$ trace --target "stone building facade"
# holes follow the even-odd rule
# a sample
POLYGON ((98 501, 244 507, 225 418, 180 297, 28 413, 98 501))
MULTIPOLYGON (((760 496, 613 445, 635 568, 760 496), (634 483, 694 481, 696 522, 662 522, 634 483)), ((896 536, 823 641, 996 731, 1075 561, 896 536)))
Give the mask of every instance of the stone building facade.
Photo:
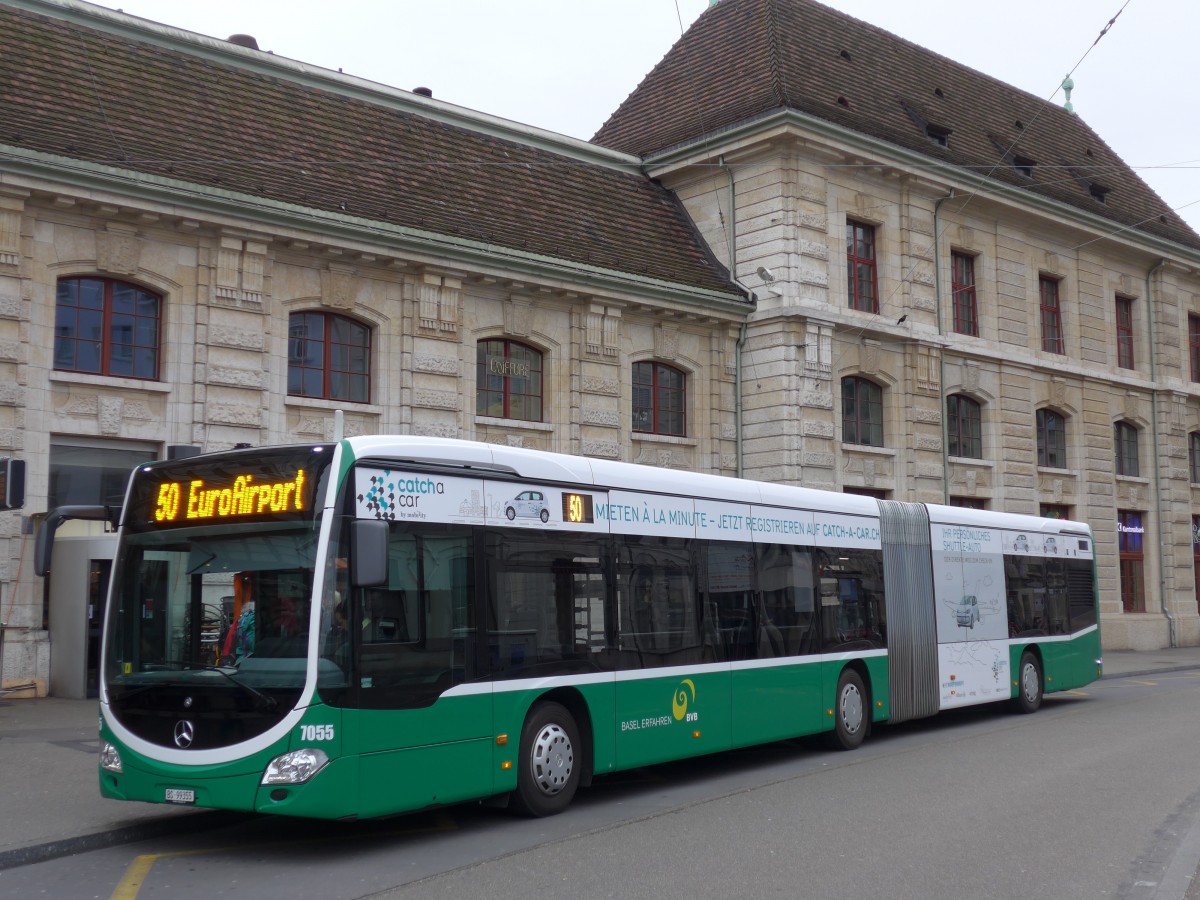
MULTIPOLYGON (((204 450, 392 432, 458 437, 910 500, 1071 517, 1091 523, 1100 553, 1102 633, 1110 649, 1200 644, 1193 533, 1200 518, 1200 240, 1082 123, 1068 114, 807 0, 724 0, 706 12, 588 144, 438 102, 66 0, 0 2, 0 77, 19 87, 0 121, 0 449, 28 462, 26 508, 0 514, 0 612, 3 686, 65 694, 53 660, 89 651, 84 634, 55 624, 78 614, 70 597, 96 585, 57 586, 32 574, 32 540, 48 507, 108 489, 135 463, 190 446, 204 450), (154 377, 88 371, 83 344, 62 341, 69 292, 88 287, 111 292, 133 288, 158 309, 154 377), (308 391, 298 326, 307 320, 364 334, 354 400, 331 396, 329 356, 311 368, 327 386, 308 391), (536 414, 494 415, 481 395, 494 347, 530 353, 542 370, 536 414), (683 379, 682 429, 636 426, 634 371, 644 364, 683 379), (804 56, 822 61, 797 88, 788 55, 769 52, 769 33, 805 34, 804 56), (87 86, 97 76, 112 97, 102 110, 87 86), (680 111, 683 85, 703 108, 680 111), (836 72, 857 60, 852 90, 836 72), (234 132, 238 153, 212 154, 234 132), (982 179, 975 164, 988 152, 993 168, 982 179)), ((99 538, 100 524, 70 523, 61 537, 99 538)))
POLYGON ((1098 550, 1103 642, 1109 648, 1152 648, 1200 643, 1197 525, 1200 512, 1200 239, 1075 115, 815 3, 726 0, 706 12, 596 135, 595 142, 643 156, 649 173, 678 195, 718 256, 757 297, 744 349, 744 471, 751 477, 901 499, 1075 518, 1093 526, 1098 550), (862 435, 863 398, 845 394, 865 383, 880 409, 868 416, 878 433, 862 435), (851 264, 864 265, 875 282, 869 305, 850 279, 851 264), (669 112, 685 90, 699 99, 684 115, 669 112), (863 233, 870 238, 870 259, 853 243, 863 233), (801 42, 776 41, 781 34, 804 35, 801 42))
MULTIPOLYGON (((33 694, 78 692, 88 686, 60 676, 58 663, 87 650, 84 632, 60 627, 62 619, 82 614, 74 599, 96 584, 54 585, 68 576, 58 557, 73 540, 102 535, 100 523, 71 521, 60 529, 49 579, 34 576, 33 538, 47 509, 68 502, 120 502, 112 493, 138 459, 159 458, 182 446, 208 451, 235 446, 331 440, 336 435, 410 432, 735 474, 735 347, 749 303, 706 247, 678 201, 639 173, 633 157, 496 120, 404 91, 391 91, 226 43, 151 27, 106 10, 50 1, 0 6, 12 77, 85 53, 108 64, 104 79, 186 70, 159 85, 181 109, 198 146, 220 137, 198 116, 197 79, 213 81, 256 122, 270 118, 269 102, 323 105, 349 116, 357 106, 383 150, 356 152, 357 162, 386 167, 391 155, 434 154, 430 141, 443 140, 449 150, 429 169, 445 168, 457 210, 448 225, 435 221, 448 199, 396 186, 392 206, 378 214, 343 215, 376 200, 375 186, 351 179, 327 189, 336 199, 309 197, 309 177, 344 139, 330 124, 304 123, 309 147, 283 147, 240 180, 226 170, 148 173, 97 159, 63 159, 36 87, 27 92, 28 107, 3 112, 10 131, 25 129, 23 146, 6 148, 0 166, 0 436, 4 454, 27 460, 27 498, 24 510, 0 513, 4 685, 33 694), (136 290, 159 303, 155 374, 88 371, 82 319, 64 289, 136 290), (352 377, 364 392, 348 398, 297 384, 300 316, 361 329, 366 369, 352 377), (686 433, 679 435, 632 430, 632 368, 648 361, 686 377, 686 433), (516 414, 482 408, 484 348, 517 346, 539 360, 538 411, 516 414), (308 152, 316 162, 279 185, 266 182, 283 161, 308 152), (518 177, 495 176, 515 159, 524 171, 551 169, 526 191, 518 177)), ((155 134, 175 123, 128 118, 110 107, 107 115, 146 158, 183 160, 195 147, 155 148, 155 134)), ((332 379, 340 366, 325 360, 311 370, 332 379)), ((427 174, 421 166, 396 173, 400 183, 427 174)), ((117 353, 105 344, 105 363, 116 365, 117 353)))

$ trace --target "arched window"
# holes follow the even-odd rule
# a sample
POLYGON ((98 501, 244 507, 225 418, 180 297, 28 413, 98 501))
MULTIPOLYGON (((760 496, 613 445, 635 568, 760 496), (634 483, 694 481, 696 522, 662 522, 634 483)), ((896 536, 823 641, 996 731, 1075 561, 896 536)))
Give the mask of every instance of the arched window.
POLYGON ((1116 474, 1124 476, 1139 476, 1139 458, 1138 431, 1136 427, 1129 423, 1121 421, 1114 424, 1114 436, 1116 463, 1116 474))
POLYGON ((478 415, 527 421, 541 422, 543 413, 543 355, 538 350, 507 339, 493 339, 478 342, 477 347, 477 404, 476 411, 478 415))
POLYGON ((57 283, 54 355, 55 370, 152 380, 159 379, 162 299, 156 294, 129 283, 98 277, 61 278, 57 283))
POLYGON ((686 376, 682 371, 661 363, 653 362, 636 362, 632 368, 632 426, 634 432, 679 436, 686 436, 686 376))
POLYGON ((948 452, 950 456, 980 459, 983 457, 981 431, 982 418, 980 403, 964 395, 952 395, 947 397, 947 414, 948 452))
POLYGON ((1066 452, 1065 417, 1049 409, 1039 409, 1036 413, 1037 463, 1041 467, 1067 468, 1066 452))
POLYGON ((842 406, 843 442, 878 447, 884 447, 882 388, 869 380, 858 377, 847 377, 842 380, 842 406))
POLYGON ((362 403, 370 402, 370 363, 371 333, 368 326, 342 315, 320 312, 300 312, 289 315, 288 366, 288 394, 294 396, 362 403))

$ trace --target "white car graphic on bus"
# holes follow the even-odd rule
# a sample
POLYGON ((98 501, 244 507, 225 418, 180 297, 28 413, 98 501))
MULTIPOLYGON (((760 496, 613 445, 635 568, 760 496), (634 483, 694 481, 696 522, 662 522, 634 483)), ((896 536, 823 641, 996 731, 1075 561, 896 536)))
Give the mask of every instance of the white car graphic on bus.
POLYGON ((528 490, 520 493, 505 505, 505 515, 511 521, 518 516, 539 518, 545 524, 549 518, 549 511, 543 491, 528 490))
POLYGON ((956 619, 957 625, 962 627, 973 628, 974 624, 979 621, 981 617, 977 602, 976 596, 972 595, 964 595, 956 611, 956 619))

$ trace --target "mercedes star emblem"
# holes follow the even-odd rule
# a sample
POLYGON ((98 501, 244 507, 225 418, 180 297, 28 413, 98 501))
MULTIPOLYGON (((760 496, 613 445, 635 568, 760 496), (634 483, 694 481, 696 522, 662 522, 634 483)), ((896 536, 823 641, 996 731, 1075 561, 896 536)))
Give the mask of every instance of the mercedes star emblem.
POLYGON ((192 744, 194 737, 194 726, 192 722, 188 720, 181 720, 176 723, 174 730, 174 742, 179 748, 186 749, 192 744))

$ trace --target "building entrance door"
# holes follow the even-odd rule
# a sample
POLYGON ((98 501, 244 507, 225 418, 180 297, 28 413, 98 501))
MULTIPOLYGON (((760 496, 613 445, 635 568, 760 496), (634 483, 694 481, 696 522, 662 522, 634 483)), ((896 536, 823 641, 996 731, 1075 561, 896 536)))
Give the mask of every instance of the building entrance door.
POLYGON ((105 603, 116 545, 116 536, 56 537, 50 573, 50 696, 80 699, 98 696, 101 637, 105 603))

